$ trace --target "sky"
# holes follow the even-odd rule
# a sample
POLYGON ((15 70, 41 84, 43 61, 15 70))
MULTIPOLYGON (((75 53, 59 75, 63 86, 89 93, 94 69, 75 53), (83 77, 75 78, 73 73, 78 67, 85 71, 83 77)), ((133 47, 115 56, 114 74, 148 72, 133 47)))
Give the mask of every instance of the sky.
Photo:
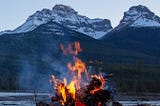
POLYGON ((53 8, 55 4, 61 4, 68 5, 75 9, 79 14, 84 15, 90 18, 102 18, 111 20, 111 23, 113 27, 117 26, 122 18, 124 13, 124 11, 126 11, 132 6, 138 5, 140 4, 146 6, 152 11, 159 16, 160 16, 160 0, 0 0, 0 31, 7 30, 12 30, 16 28, 25 22, 27 18, 38 10, 42 10, 44 8, 51 9, 53 8))

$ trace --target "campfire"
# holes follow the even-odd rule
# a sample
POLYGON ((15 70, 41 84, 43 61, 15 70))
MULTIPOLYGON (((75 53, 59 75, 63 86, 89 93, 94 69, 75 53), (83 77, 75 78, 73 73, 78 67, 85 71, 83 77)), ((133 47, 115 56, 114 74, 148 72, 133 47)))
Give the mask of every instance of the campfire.
POLYGON ((51 76, 50 82, 53 86, 53 88, 55 91, 55 95, 51 97, 52 105, 50 106, 107 106, 108 101, 112 99, 110 92, 108 90, 104 89, 106 85, 105 86, 108 77, 110 77, 113 75, 106 75, 104 76, 100 74, 95 75, 97 74, 91 75, 93 74, 88 73, 86 66, 86 65, 82 60, 78 58, 78 53, 83 51, 82 50, 79 42, 74 42, 73 44, 69 44, 66 48, 66 50, 64 45, 60 45, 62 51, 65 56, 70 55, 72 55, 73 59, 74 62, 71 62, 67 63, 67 66, 69 70, 71 80, 69 80, 66 78, 61 79, 57 79, 56 76, 52 75, 51 76))

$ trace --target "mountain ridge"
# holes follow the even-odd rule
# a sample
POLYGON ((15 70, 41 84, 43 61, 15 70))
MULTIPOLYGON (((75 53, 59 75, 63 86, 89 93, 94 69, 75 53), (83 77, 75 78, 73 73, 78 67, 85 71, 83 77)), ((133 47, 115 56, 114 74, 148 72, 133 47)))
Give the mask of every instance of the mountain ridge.
POLYGON ((53 7, 52 10, 48 9, 43 9, 40 11, 36 11, 35 13, 28 17, 28 18, 25 23, 15 29, 16 30, 10 31, 4 31, 0 32, 0 36, 1 35, 5 33, 11 34, 14 33, 22 33, 31 31, 35 29, 40 25, 49 23, 51 21, 57 22, 65 27, 78 32, 82 33, 91 37, 95 39, 100 39, 107 35, 108 34, 113 32, 117 30, 120 30, 126 27, 134 27, 138 28, 145 27, 151 27, 149 28, 159 27, 160 29, 160 17, 158 16, 145 6, 139 5, 130 7, 129 10, 124 12, 124 15, 122 19, 119 24, 114 28, 112 28, 110 20, 106 19, 94 18, 96 19, 91 19, 85 16, 77 14, 79 13, 69 6, 58 4, 53 7))
POLYGON ((137 6, 133 6, 129 8, 129 10, 124 12, 124 15, 118 26, 117 26, 113 29, 120 29, 124 27, 160 27, 160 17, 158 16, 145 6, 139 5, 137 6))
MULTIPOLYGON (((79 15, 75 10, 68 6, 63 5, 59 4, 61 5, 55 5, 52 10, 46 9, 40 10, 42 11, 37 11, 37 12, 30 16, 29 17, 24 24, 23 24, 14 30, 7 33, 19 33, 28 32, 33 30, 37 28, 37 26, 48 23, 48 22, 53 21, 54 21, 66 27, 76 31, 87 35, 96 39, 97 39, 108 33, 108 32, 112 30, 112 26, 111 25, 110 20, 106 19, 98 19, 100 18, 91 19, 85 16, 79 15)), ((5 33, 4 31, 2 34, 5 33)))

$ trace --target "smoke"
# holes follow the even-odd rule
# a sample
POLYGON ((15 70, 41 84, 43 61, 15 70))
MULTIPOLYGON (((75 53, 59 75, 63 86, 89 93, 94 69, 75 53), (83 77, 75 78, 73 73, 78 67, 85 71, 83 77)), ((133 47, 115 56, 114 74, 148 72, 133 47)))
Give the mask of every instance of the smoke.
POLYGON ((21 65, 21 71, 19 77, 19 88, 25 90, 36 90, 43 91, 48 90, 49 86, 49 82, 48 80, 49 78, 48 79, 49 76, 47 72, 45 75, 42 74, 38 71, 39 69, 36 64, 32 64, 30 61, 26 60, 24 60, 21 65))
POLYGON ((66 78, 69 82, 71 79, 70 75, 71 76, 67 67, 67 62, 71 60, 71 58, 67 58, 63 56, 56 57, 55 55, 47 54, 44 55, 40 57, 34 58, 33 57, 31 61, 29 58, 24 58, 19 60, 21 60, 21 70, 19 74, 19 82, 18 80, 19 85, 19 89, 26 90, 35 90, 41 92, 53 92, 53 88, 49 82, 51 75, 53 75, 60 79, 66 78))

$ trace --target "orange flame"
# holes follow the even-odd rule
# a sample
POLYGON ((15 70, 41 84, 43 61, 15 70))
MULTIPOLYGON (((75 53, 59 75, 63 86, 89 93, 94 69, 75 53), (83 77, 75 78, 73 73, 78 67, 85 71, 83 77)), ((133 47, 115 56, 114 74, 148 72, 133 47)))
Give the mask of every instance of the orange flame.
POLYGON ((80 46, 80 43, 79 42, 75 42, 75 51, 73 53, 74 55, 78 55, 79 52, 82 52, 82 50, 80 46))
POLYGON ((66 82, 64 78, 64 81, 62 81, 58 79, 56 79, 54 75, 51 75, 51 80, 49 81, 54 83, 54 88, 56 91, 57 95, 62 96, 62 100, 59 102, 62 102, 63 105, 66 101, 66 82))
POLYGON ((66 98, 68 94, 71 94, 72 98, 75 99, 76 88, 75 87, 75 82, 74 81, 70 81, 72 82, 68 85, 67 86, 67 81, 64 77, 63 81, 62 81, 58 79, 57 80, 53 74, 51 77, 51 82, 54 82, 54 88, 56 91, 57 95, 61 96, 62 98, 62 100, 60 101, 63 105, 65 103, 67 98, 66 98))
POLYGON ((79 52, 82 52, 82 50, 80 46, 80 43, 78 42, 74 42, 74 44, 69 44, 66 50, 64 46, 64 45, 61 44, 60 47, 64 55, 71 54, 75 56, 77 56, 79 52), (74 49, 73 47, 74 45, 74 49))
POLYGON ((95 78, 100 80, 101 82, 101 86, 96 87, 96 85, 93 91, 92 89, 90 92, 90 94, 93 94, 98 91, 103 89, 105 84, 105 78, 104 80, 103 76, 93 75, 91 75, 91 78, 95 78))
POLYGON ((60 44, 60 47, 64 55, 67 55, 67 50, 65 50, 64 45, 60 44))
POLYGON ((61 47, 61 49, 64 55, 71 54, 73 55, 74 60, 74 64, 70 63, 67 64, 68 69, 72 72, 73 76, 74 79, 73 79, 75 83, 77 89, 81 88, 80 87, 81 80, 82 76, 82 72, 83 74, 84 72, 87 77, 88 75, 86 67, 86 64, 80 60, 77 56, 79 52, 82 52, 82 50, 80 46, 80 43, 78 42, 74 42, 74 44, 69 44, 67 49, 66 50, 62 44, 60 45, 61 47), (77 73, 77 75, 74 74, 77 73))
POLYGON ((72 63, 68 63, 67 65, 69 69, 69 71, 70 69, 72 73, 77 72, 77 74, 78 75, 74 76, 74 80, 76 80, 76 85, 78 89, 80 89, 80 85, 82 76, 82 73, 85 73, 86 77, 88 75, 85 63, 80 60, 79 58, 75 58, 75 60, 74 58, 75 62, 73 66, 72 63))

